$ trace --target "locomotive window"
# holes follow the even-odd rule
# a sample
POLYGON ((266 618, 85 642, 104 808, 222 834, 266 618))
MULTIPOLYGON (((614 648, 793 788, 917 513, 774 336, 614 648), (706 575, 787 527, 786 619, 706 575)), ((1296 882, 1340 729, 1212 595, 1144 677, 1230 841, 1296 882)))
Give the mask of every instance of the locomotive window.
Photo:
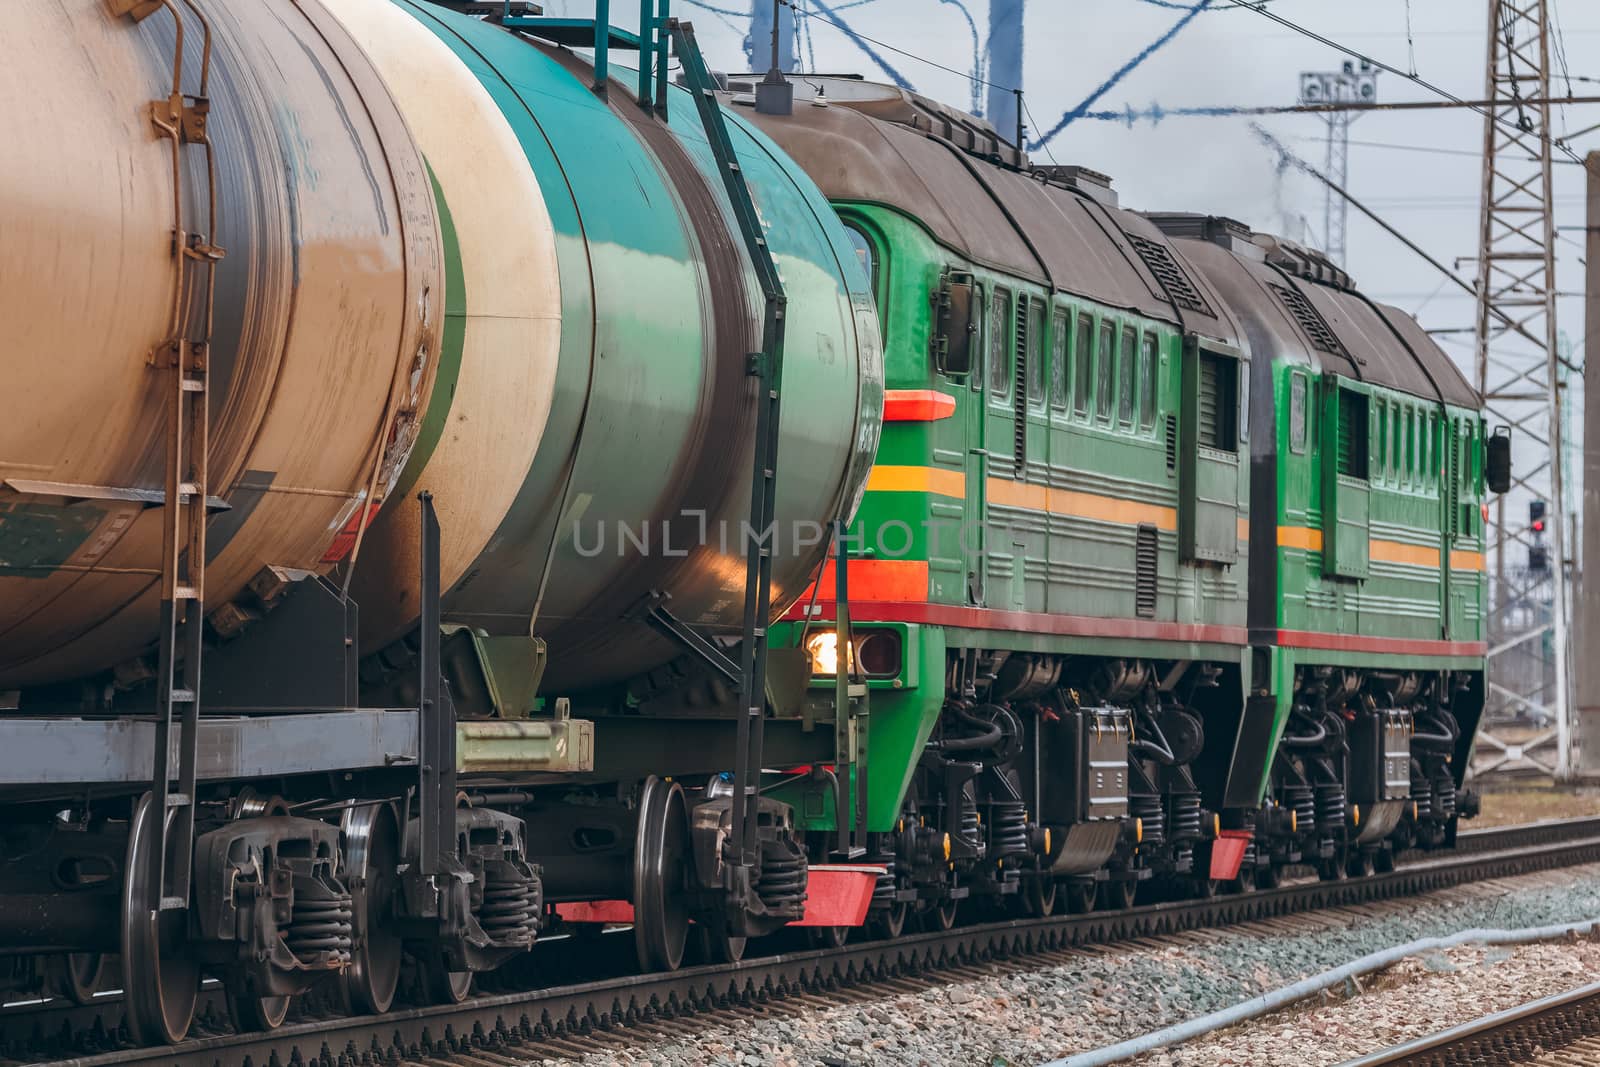
POLYGON ((987 336, 979 332, 987 327, 987 320, 984 311, 985 292, 981 286, 974 284, 972 296, 971 327, 974 333, 971 339, 971 363, 968 378, 972 391, 981 393, 985 380, 984 373, 987 336))
POLYGON ((863 271, 863 275, 875 297, 879 291, 878 283, 879 279, 877 257, 871 241, 863 231, 855 226, 846 222, 845 226, 856 261, 863 271))
POLYGON ((1124 327, 1122 335, 1121 356, 1119 364, 1119 423, 1126 427, 1132 427, 1134 414, 1134 394, 1137 352, 1137 335, 1132 327, 1124 327))
POLYGON ((1067 407, 1068 393, 1067 381, 1068 375, 1068 319, 1065 313, 1057 313, 1053 319, 1050 388, 1051 406, 1059 410, 1063 410, 1067 407))
POLYGON ((1307 379, 1302 373, 1296 372, 1291 374, 1290 391, 1290 447, 1292 452, 1304 454, 1306 450, 1308 436, 1307 427, 1307 379))
POLYGON ((989 327, 989 391, 992 400, 1003 401, 1008 397, 1011 374, 1010 346, 1008 342, 1010 333, 1011 297, 1006 290, 996 288, 993 295, 989 327))
POLYGON ((1243 441, 1247 440, 1249 436, 1250 404, 1251 399, 1249 366, 1240 360, 1238 367, 1238 440, 1243 441))
POLYGON ((1380 396, 1378 402, 1378 413, 1374 418, 1373 426, 1379 427, 1373 438, 1374 442, 1378 442, 1378 461, 1373 466, 1373 482, 1384 482, 1389 474, 1389 454, 1386 450, 1389 437, 1389 402, 1380 396))
POLYGON ((1096 357, 1096 388, 1095 411, 1097 419, 1103 422, 1109 422, 1111 415, 1115 329, 1113 323, 1104 320, 1100 327, 1096 357))
POLYGON ((1154 424, 1157 407, 1157 378, 1158 350, 1156 336, 1152 333, 1145 333, 1143 339, 1140 360, 1140 429, 1150 429, 1154 424))
POLYGON ((1027 394, 1030 405, 1043 406, 1044 400, 1045 347, 1043 343, 1045 324, 1044 304, 1035 299, 1031 304, 1027 344, 1027 394))
POLYGON ((1078 316, 1073 358, 1073 410, 1077 415, 1086 416, 1089 410, 1090 386, 1092 359, 1093 319, 1087 314, 1078 316))

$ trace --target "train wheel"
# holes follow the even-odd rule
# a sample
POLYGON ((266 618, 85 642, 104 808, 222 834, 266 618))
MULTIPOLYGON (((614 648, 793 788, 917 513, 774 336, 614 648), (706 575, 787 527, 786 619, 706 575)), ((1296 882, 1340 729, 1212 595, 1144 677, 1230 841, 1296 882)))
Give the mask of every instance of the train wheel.
POLYGON ((240 972, 230 972, 223 979, 230 1019, 236 1031, 243 1034, 276 1029, 284 1023, 292 999, 287 996, 261 996, 254 991, 254 984, 240 972))
POLYGON ((471 993, 474 977, 472 971, 455 971, 450 969, 442 951, 434 951, 427 957, 419 960, 427 993, 433 1002, 441 1004, 458 1004, 464 1002, 471 993))
POLYGON ((383 1013, 389 1011, 399 983, 403 954, 403 940, 392 928, 393 901, 397 888, 401 845, 398 820, 391 804, 354 806, 346 812, 341 826, 343 837, 343 874, 353 898, 355 945, 349 967, 345 970, 345 983, 352 1010, 359 1013, 383 1013))
POLYGON ((1071 914, 1086 914, 1094 910, 1098 889, 1093 881, 1069 881, 1062 890, 1065 900, 1066 910, 1071 914))
POLYGON ((1253 863, 1247 864, 1242 862, 1236 877, 1227 883, 1228 891, 1234 893, 1246 893, 1253 892, 1257 887, 1257 873, 1258 869, 1253 863))
POLYGON ((816 948, 833 949, 841 948, 845 945, 851 928, 842 926, 808 927, 808 939, 811 945, 816 948))
POLYGON ((909 905, 904 901, 894 903, 874 916, 869 921, 872 930, 876 935, 891 940, 899 938, 903 934, 909 912, 909 905))
POLYGON ((1345 880, 1348 876, 1348 854, 1343 848, 1336 850, 1334 856, 1318 861, 1316 867, 1319 878, 1323 881, 1336 881, 1345 880))
POLYGON ((1137 892, 1137 882, 1132 879, 1113 879, 1099 884, 1100 902, 1102 907, 1108 910, 1123 910, 1133 907, 1137 892))
POLYGON ((641 795, 639 824, 636 839, 633 888, 635 919, 633 928, 637 955, 641 968, 647 971, 672 971, 681 966, 689 929, 689 911, 685 888, 687 864, 691 861, 687 807, 681 786, 652 776, 646 781, 641 795))
POLYGON ((1395 855, 1393 849, 1388 846, 1377 850, 1373 855, 1373 865, 1376 873, 1392 873, 1395 869, 1395 855))
POLYGON ((1035 917, 1046 917, 1054 913, 1056 909, 1058 893, 1056 880, 1047 874, 1040 874, 1026 879, 1020 896, 1024 909, 1028 915, 1035 917))
POLYGON ((953 928, 957 919, 959 908, 959 901, 952 899, 944 899, 933 905, 924 915, 924 924, 927 929, 938 931, 947 931, 953 928))
POLYGON ((712 920, 694 925, 695 936, 701 959, 708 963, 731 963, 741 961, 747 946, 747 937, 728 934, 725 921, 712 920))
POLYGON ((1371 876, 1375 870, 1375 863, 1373 853, 1366 850, 1355 850, 1351 854, 1347 864, 1347 872, 1350 878, 1362 878, 1371 876))
POLYGON ((1256 869, 1255 880, 1257 888, 1269 890, 1277 888, 1281 885, 1282 877, 1282 868, 1271 862, 1256 869))
MULTIPOLYGON (((196 1007, 200 981, 200 964, 185 953, 188 918, 185 908, 151 912, 148 908, 150 852, 154 846, 155 818, 166 817, 170 822, 173 810, 158 812, 152 794, 147 792, 136 802, 130 823, 121 906, 121 952, 127 1023, 134 1040, 140 1044, 172 1044, 183 1039, 190 1027, 196 1007)), ((180 844, 169 837, 169 850, 180 844)), ((169 867, 174 857, 169 854, 165 859, 169 867)))
POLYGON ((79 1005, 89 1004, 101 983, 105 968, 105 960, 101 953, 67 953, 58 957, 55 962, 52 989, 54 993, 79 1005))

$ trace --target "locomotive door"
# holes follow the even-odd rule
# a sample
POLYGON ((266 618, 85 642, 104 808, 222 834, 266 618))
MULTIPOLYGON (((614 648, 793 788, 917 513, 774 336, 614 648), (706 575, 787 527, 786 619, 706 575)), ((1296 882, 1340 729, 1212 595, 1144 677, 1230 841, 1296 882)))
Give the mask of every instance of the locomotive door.
POLYGON ((995 358, 993 341, 995 289, 986 286, 983 302, 974 320, 982 324, 976 349, 979 358, 975 360, 970 379, 966 424, 966 472, 963 520, 958 534, 962 559, 966 570, 966 602, 973 606, 984 606, 986 599, 986 496, 985 487, 988 465, 986 449, 990 374, 989 361, 995 358))

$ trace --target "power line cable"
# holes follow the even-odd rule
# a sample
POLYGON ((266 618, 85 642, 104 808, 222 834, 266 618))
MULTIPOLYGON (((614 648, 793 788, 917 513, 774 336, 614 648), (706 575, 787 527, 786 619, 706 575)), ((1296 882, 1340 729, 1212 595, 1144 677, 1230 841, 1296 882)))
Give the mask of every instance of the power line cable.
POLYGON ((1183 15, 1166 31, 1124 64, 1074 108, 1066 112, 1053 128, 1028 146, 1035 149, 1046 147, 1050 141, 1075 120, 1083 116, 1095 102, 1150 56, 1170 42, 1201 13, 1209 8, 1214 0, 1200 0, 1188 6, 1183 15))
POLYGON ((1531 131, 1496 115, 1492 109, 1476 105, 1421 77, 1406 72, 1299 24, 1264 6, 1246 4, 1246 9, 1327 47, 1342 51, 1357 60, 1366 62, 1379 69, 1405 79, 1460 106, 1464 106, 1481 114, 1492 122, 1516 133, 1520 137, 1533 135, 1582 165, 1583 159, 1563 141, 1553 137, 1546 131, 1531 131))

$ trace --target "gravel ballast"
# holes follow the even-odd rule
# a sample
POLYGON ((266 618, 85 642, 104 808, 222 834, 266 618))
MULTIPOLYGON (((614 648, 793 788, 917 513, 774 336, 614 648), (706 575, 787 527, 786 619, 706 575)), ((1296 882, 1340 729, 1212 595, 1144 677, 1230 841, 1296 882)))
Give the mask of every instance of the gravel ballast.
POLYGON ((1342 996, 1312 998, 1292 1008, 1190 1043, 1128 1061, 1130 1067, 1225 1067, 1280 1064, 1313 1067, 1335 1065, 1538 999, 1589 984, 1600 974, 1600 942, 1583 940, 1503 947, 1466 946, 1409 959, 1373 977, 1357 989, 1347 987, 1342 996))
MULTIPOLYGON (((1383 948, 1474 927, 1512 929, 1576 921, 1600 915, 1600 864, 1445 890, 1408 899, 1279 918, 1239 928, 1188 932, 1168 939, 1082 949, 1063 965, 984 978, 848 1006, 824 1008, 793 1018, 754 1020, 747 1017, 679 1021, 698 1029, 694 1036, 613 1049, 578 1060, 555 1058, 530 1060, 539 1067, 601 1067, 606 1064, 735 1065, 739 1067, 892 1064, 956 1067, 1033 1064, 1107 1045, 1223 1008, 1383 948)), ((1304 1052, 1277 1061, 1258 1051, 1237 1062, 1310 1064, 1304 1052)), ((1431 1031, 1445 1024, 1431 1012, 1426 1020, 1431 1031)), ((1219 1064, 1215 1057, 1172 1062, 1219 1064)))

